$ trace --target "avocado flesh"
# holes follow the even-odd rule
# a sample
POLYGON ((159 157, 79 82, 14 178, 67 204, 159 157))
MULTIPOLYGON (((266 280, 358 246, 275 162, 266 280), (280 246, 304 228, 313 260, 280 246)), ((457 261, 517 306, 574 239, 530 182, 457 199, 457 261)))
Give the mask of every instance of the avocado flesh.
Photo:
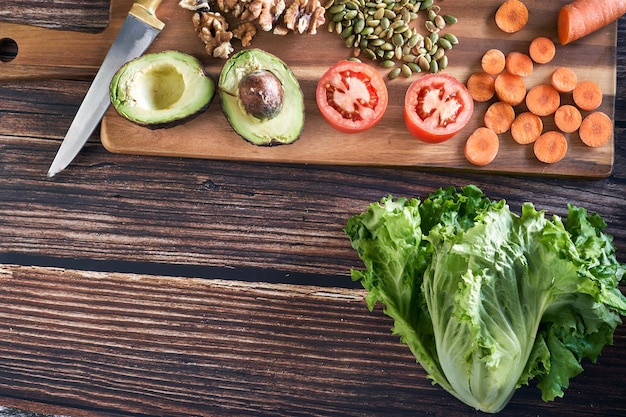
POLYGON ((192 119, 205 111, 209 106, 215 95, 215 81, 205 73, 201 63, 195 57, 176 51, 165 51, 142 56, 123 65, 113 77, 110 87, 111 103, 119 114, 134 123, 154 129, 174 126, 192 119))
POLYGON ((224 113, 234 130, 242 137, 253 144, 263 146, 286 144, 292 143, 300 137, 304 124, 304 104, 303 95, 299 84, 293 73, 285 63, 277 57, 259 49, 241 50, 229 58, 222 69, 219 80, 219 93, 224 113), (280 80, 283 90, 283 102, 280 110, 268 118, 258 118, 248 113, 239 99, 239 84, 246 75, 259 70, 269 71, 280 80))

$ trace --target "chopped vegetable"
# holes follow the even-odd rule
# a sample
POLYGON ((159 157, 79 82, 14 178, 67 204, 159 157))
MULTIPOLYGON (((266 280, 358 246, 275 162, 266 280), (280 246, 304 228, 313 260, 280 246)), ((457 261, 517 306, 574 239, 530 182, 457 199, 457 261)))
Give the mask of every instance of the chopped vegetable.
POLYGON ((523 102, 527 92, 525 82, 521 76, 505 72, 497 75, 494 86, 496 94, 500 100, 515 106, 523 102))
POLYGON ((356 133, 364 131, 376 125, 383 117, 388 105, 388 91, 384 79, 374 68, 367 64, 355 61, 342 60, 332 66, 323 74, 318 82, 316 90, 316 101, 320 112, 324 119, 335 129, 344 133, 356 133))
POLYGON ((557 23, 559 40, 563 46, 590 34, 612 23, 621 17, 626 11, 626 1, 622 0, 577 0, 569 4, 565 5, 560 9, 557 23))
POLYGON ((603 145, 611 139, 613 132, 613 123, 608 115, 602 112, 596 111, 588 115, 583 119, 579 129, 579 137, 587 146, 594 147, 598 147, 603 145))
POLYGON ((543 130, 543 120, 538 116, 530 112, 524 112, 517 115, 511 126, 511 134, 513 139, 518 143, 523 145, 533 143, 541 134, 543 130))
POLYGON ((515 118, 515 109, 510 104, 502 102, 493 102, 488 108, 484 116, 484 125, 488 128, 492 130, 497 134, 501 134, 507 132, 510 128, 512 123, 515 118))
POLYGON ((576 73, 571 69, 567 67, 560 67, 555 69, 551 75, 550 81, 552 86, 558 91, 564 93, 572 92, 578 83, 578 79, 576 73))
POLYGON ((554 42, 549 38, 542 36, 536 38, 532 40, 529 46, 529 55, 533 61, 539 64, 545 64, 550 62, 555 56, 556 52, 556 48, 554 42))
POLYGON ((507 33, 514 33, 519 31, 525 27, 528 22, 529 16, 528 9, 522 1, 518 0, 507 0, 502 3, 496 11, 495 18, 496 25, 503 31, 507 33))
POLYGON ((484 72, 493 75, 497 75, 505 69, 505 54, 501 50, 493 48, 484 53, 481 59, 481 66, 484 72))
POLYGON ((580 110, 576 107, 572 105, 567 104, 559 107, 554 114, 554 119, 556 127, 563 132, 568 133, 572 133, 579 129, 582 121, 582 116, 580 110))
POLYGON ((471 74, 466 83, 466 85, 473 99, 478 102, 485 102, 490 100, 495 95, 495 78, 487 72, 481 72, 476 72, 471 74))
POLYGON ((526 99, 526 106, 528 110, 540 116, 547 116, 552 114, 557 110, 560 105, 560 94, 555 88, 547 84, 541 84, 534 86, 527 92, 526 99))
POLYGON ((582 110, 591 111, 597 109, 601 104, 603 97, 602 91, 599 85, 593 81, 583 81, 578 83, 572 92, 572 97, 576 105, 582 110))
POLYGON ((529 76, 533 71, 534 67, 532 59, 527 55, 523 53, 514 51, 507 54, 505 60, 505 67, 507 71, 511 74, 518 75, 524 77, 529 76))
POLYGON ((486 127, 479 127, 470 135, 466 141, 464 149, 464 153, 467 160, 474 165, 481 166, 487 165, 495 159, 499 150, 499 139, 496 133, 492 130, 486 127))
POLYGON ((473 99, 465 85, 452 76, 441 73, 436 74, 430 74, 420 77, 409 86, 405 94, 404 111, 405 124, 410 133, 419 140, 430 143, 438 143, 451 138, 467 125, 473 113, 474 107, 473 99))
POLYGON ((555 163, 561 161, 565 156, 567 152, 568 146, 567 140, 561 132, 555 131, 549 131, 540 135, 535 141, 533 145, 533 150, 536 157, 539 161, 546 163, 555 163))
POLYGON ((611 343, 615 328, 621 323, 620 316, 626 314, 626 298, 618 289, 626 267, 617 261, 611 236, 604 233, 605 223, 599 215, 587 213, 585 209, 569 205, 567 219, 555 215, 550 219, 530 203, 523 203, 520 216, 512 212, 504 200, 490 201, 477 187, 470 185, 458 191, 452 187, 437 190, 423 200, 386 197, 368 207, 366 211, 349 219, 344 230, 365 266, 364 270, 352 269, 351 276, 368 290, 366 301, 370 310, 379 302, 384 305, 384 312, 394 319, 393 331, 407 345, 433 381, 464 403, 478 410, 494 413, 504 409, 517 388, 536 379, 544 402, 563 396, 571 378, 582 372, 582 359, 597 360, 604 346, 611 343))

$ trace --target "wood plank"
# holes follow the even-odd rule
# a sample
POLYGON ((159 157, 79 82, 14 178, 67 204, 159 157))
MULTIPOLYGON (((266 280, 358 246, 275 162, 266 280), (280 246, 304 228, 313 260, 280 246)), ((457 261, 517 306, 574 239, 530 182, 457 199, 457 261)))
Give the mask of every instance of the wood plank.
MULTIPOLYGON (((196 415, 244 415, 267 413, 274 415, 395 415, 472 416, 476 413, 430 382, 409 351, 390 331, 391 322, 379 308, 369 313, 360 290, 237 282, 218 279, 177 279, 161 276, 133 275, 2 265, 0 271, 2 293, 0 339, 0 396, 13 405, 29 404, 22 397, 48 406, 40 410, 76 416, 129 415, 189 416, 196 415)), ((508 407, 499 416, 540 415, 557 412, 559 416, 618 415, 626 411, 623 400, 625 387, 620 384, 606 385, 607 380, 619 381, 626 370, 622 351, 626 342, 624 325, 617 331, 614 345, 606 348, 598 365, 586 364, 584 373, 574 379, 564 398, 551 403, 542 403, 538 389, 529 386, 518 390, 508 407)))
MULTIPOLYGON (((303 136, 290 146, 257 147, 243 140, 232 129, 224 116, 218 99, 214 100, 208 112, 186 124, 169 129, 153 131, 130 123, 110 109, 102 124, 101 140, 110 152, 148 155, 307 164, 362 165, 444 168, 453 170, 589 177, 605 177, 611 173, 614 157, 614 140, 601 148, 589 149, 579 140, 577 134, 569 134, 569 151, 565 159, 557 164, 545 164, 536 160, 530 146, 517 146, 508 133, 501 136, 501 150, 496 161, 486 167, 478 168, 467 162, 463 154, 464 139, 481 124, 487 103, 478 104, 473 119, 458 136, 447 142, 435 145, 421 143, 411 136, 403 124, 403 101, 406 88, 414 79, 397 79, 387 83, 391 100, 386 115, 376 127, 358 135, 347 135, 335 131, 321 118, 314 99, 317 80, 328 67, 351 53, 337 36, 322 29, 316 36, 288 35, 282 38, 263 32, 254 39, 253 45, 279 56, 291 67, 298 78, 305 97, 306 118, 303 136)), ((539 35, 556 38, 555 22, 558 9, 564 2, 527 2, 531 12, 530 23, 522 32, 506 37, 494 26, 492 15, 500 1, 483 1, 479 7, 466 8, 464 2, 449 2, 441 7, 459 17, 459 23, 449 28, 460 38, 460 45, 448 53, 451 63, 446 72, 464 81, 478 69, 481 55, 489 48, 496 47, 506 52, 514 50, 527 51, 529 41, 539 35)), ((601 110, 613 117, 616 78, 615 66, 616 23, 573 45, 557 46, 557 58, 548 65, 535 65, 535 72, 525 80, 529 87, 547 81, 551 72, 558 66, 571 66, 581 79, 593 79, 600 84, 606 95, 601 110)), ((167 2, 161 12, 169 17, 166 28, 151 48, 151 52, 172 49, 181 50, 202 58, 213 78, 218 79, 223 60, 207 59, 189 21, 191 13, 167 2)), ((544 120, 546 130, 555 129, 553 121, 548 116, 544 120)), ((571 98, 564 96, 564 102, 571 102, 571 98)), ((384 76, 389 70, 379 69, 384 76)))

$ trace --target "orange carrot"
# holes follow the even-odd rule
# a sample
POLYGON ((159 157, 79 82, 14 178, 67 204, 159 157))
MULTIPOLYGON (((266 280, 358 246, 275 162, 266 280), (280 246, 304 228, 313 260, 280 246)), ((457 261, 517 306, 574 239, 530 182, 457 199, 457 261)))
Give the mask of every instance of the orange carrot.
POLYGON ((560 67, 553 71, 550 80, 551 84, 556 90, 560 92, 565 93, 573 91, 576 86, 578 82, 577 76, 574 71, 567 67, 560 67))
POLYGON ((533 63, 530 57, 524 53, 518 52, 511 52, 506 55, 505 61, 505 67, 508 72, 512 74, 517 75, 524 77, 530 75, 533 70, 533 63))
POLYGON ((579 129, 582 121, 582 117, 581 113, 578 108, 572 105, 567 104, 559 107, 554 114, 554 121, 557 128, 563 132, 568 133, 572 133, 579 129))
POLYGON ((533 61, 539 64, 545 64, 551 61, 554 57, 556 53, 556 48, 554 43, 551 39, 546 37, 541 36, 532 40, 529 47, 529 55, 533 61))
POLYGON ((499 148, 499 139, 496 133, 490 129, 485 127, 479 127, 469 136, 465 144, 464 152, 467 160, 471 163, 478 166, 483 166, 492 162, 497 155, 499 148))
POLYGON ((555 88, 547 84, 540 84, 531 88, 526 95, 526 106, 531 112, 540 116, 547 116, 552 114, 557 110, 560 105, 560 94, 555 88))
POLYGON ((562 45, 565 45, 592 33, 599 29, 608 25, 620 18, 626 11, 626 0, 577 0, 569 4, 563 6, 560 10, 558 16, 557 24, 559 40, 562 45))
POLYGON ((466 83, 469 92, 473 99, 478 102, 485 102, 491 99, 495 93, 495 85, 494 87, 495 80, 493 76, 485 72, 478 72, 471 74, 466 83))
POLYGON ((561 132, 553 131, 548 131, 539 136, 534 143, 533 148, 534 153, 538 160, 545 163, 555 163, 563 159, 567 152, 568 145, 567 140, 561 132))
POLYGON ((503 71, 505 67, 505 54, 501 50, 493 48, 489 50, 482 55, 481 62, 481 66, 484 72, 492 75, 496 75, 503 71))
POLYGON ((484 117, 484 125, 498 134, 504 133, 510 129, 512 123, 515 118, 515 110, 510 104, 499 101, 490 105, 486 111, 484 117))
POLYGON ((519 104, 524 100, 526 93, 526 88, 523 77, 505 72, 498 75, 495 80, 494 86, 496 94, 500 100, 515 106, 519 104))
POLYGON ((584 81, 577 84, 572 93, 574 102, 581 110, 592 111, 599 107, 603 98, 602 91, 598 84, 593 81, 584 81))
POLYGON ((541 135, 543 128, 543 123, 540 117, 530 112, 523 112, 516 117, 511 126, 511 135, 516 142, 523 145, 533 143, 541 135))
POLYGON ((603 145, 609 141, 613 134, 613 123, 608 115, 599 111, 591 113, 584 118, 579 129, 579 136, 582 142, 591 147, 598 147, 603 145))
POLYGON ((529 16, 528 9, 522 1, 518 0, 506 0, 498 8, 495 15, 495 23, 501 30, 507 33, 514 33, 524 28, 528 22, 529 16))

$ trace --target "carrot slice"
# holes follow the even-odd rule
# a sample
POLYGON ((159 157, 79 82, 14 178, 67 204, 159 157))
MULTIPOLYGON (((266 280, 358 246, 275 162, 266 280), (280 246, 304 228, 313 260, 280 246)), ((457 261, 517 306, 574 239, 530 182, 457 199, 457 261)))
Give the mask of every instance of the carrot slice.
POLYGON ((511 135, 516 142, 523 145, 533 143, 541 134, 543 130, 543 120, 538 116, 530 112, 523 112, 516 117, 511 126, 511 135))
POLYGON ((507 33, 514 33, 519 31, 525 27, 528 22, 529 16, 528 9, 522 1, 518 0, 505 0, 498 8, 495 15, 495 23, 501 30, 507 33))
POLYGON ((490 105, 486 111, 484 117, 484 125, 498 134, 504 133, 510 129, 512 123, 515 118, 515 110, 510 104, 499 101, 490 105))
POLYGON ((556 53, 556 48, 554 42, 549 38, 540 36, 532 40, 529 46, 529 54, 531 59, 535 62, 539 64, 545 64, 550 62, 555 57, 556 53))
POLYGON ((534 143, 533 148, 534 153, 538 160, 545 163, 556 163, 563 159, 567 152, 568 145, 567 140, 561 132, 553 131, 548 131, 539 136, 534 143))
POLYGON ((526 93, 526 88, 523 77, 505 72, 498 75, 495 80, 494 86, 496 94, 500 100, 515 106, 519 104, 524 100, 526 93))
POLYGON ((563 132, 568 133, 572 133, 579 129, 582 121, 582 117, 581 113, 577 107, 567 104, 569 105, 563 105, 558 108, 554 114, 554 121, 557 128, 563 132))
POLYGON ((558 35, 561 44, 565 45, 590 34, 603 27, 615 21, 626 12, 626 2, 613 0, 577 0, 569 4, 565 5, 560 9, 557 20, 558 35))
POLYGON ((499 148, 499 138, 495 132, 486 127, 479 127, 469 136, 465 144, 464 152, 467 160, 474 165, 480 166, 484 166, 492 162, 497 155, 499 148))
POLYGON ((517 75, 524 77, 530 75, 533 71, 533 62, 529 56, 523 53, 514 51, 507 54, 505 60, 505 67, 508 72, 512 74, 517 75))
POLYGON ((573 70, 567 67, 560 67, 553 71, 550 79, 551 85, 558 91, 564 93, 572 92, 578 83, 577 75, 573 70))
POLYGON ((485 72, 478 72, 471 74, 466 83, 469 92, 473 99, 478 102, 485 102, 491 99, 495 93, 495 85, 494 87, 495 80, 493 76, 485 72))
POLYGON ((598 147, 603 145, 609 141, 613 133, 613 123, 608 115, 599 111, 591 113, 584 118, 579 129, 579 135, 582 142, 591 147, 598 147))
POLYGON ((598 84, 593 81, 584 81, 577 84, 572 93, 574 102, 581 110, 592 111, 598 108, 602 102, 603 96, 602 91, 598 84))
POLYGON ((560 105, 560 94, 555 88, 550 85, 544 84, 540 84, 531 88, 526 95, 526 105, 529 111, 538 115, 539 116, 547 116, 552 114, 557 110, 560 105))
POLYGON ((484 72, 493 75, 497 75, 505 69, 505 54, 501 50, 493 48, 484 53, 481 59, 481 66, 484 72))

